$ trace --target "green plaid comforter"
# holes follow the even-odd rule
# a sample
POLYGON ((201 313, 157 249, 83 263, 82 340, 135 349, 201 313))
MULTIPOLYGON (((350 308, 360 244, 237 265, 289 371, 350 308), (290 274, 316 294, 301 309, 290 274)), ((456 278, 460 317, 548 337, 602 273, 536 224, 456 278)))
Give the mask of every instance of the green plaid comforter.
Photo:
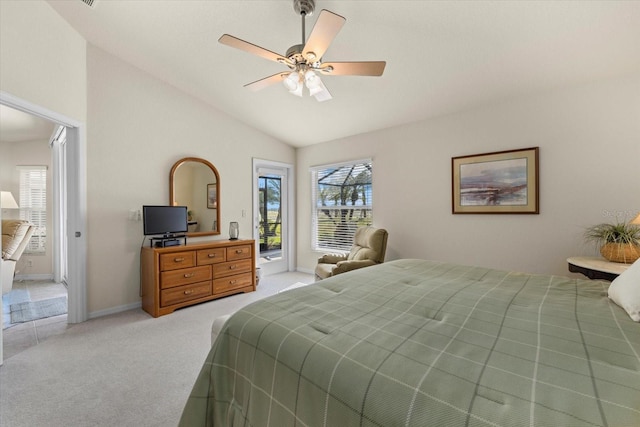
POLYGON ((306 287, 285 292, 251 304, 230 317, 207 358, 182 414, 182 426, 611 426, 640 426, 640 326, 606 297, 607 283, 603 282, 509 272, 421 260, 400 260, 343 274, 306 287))

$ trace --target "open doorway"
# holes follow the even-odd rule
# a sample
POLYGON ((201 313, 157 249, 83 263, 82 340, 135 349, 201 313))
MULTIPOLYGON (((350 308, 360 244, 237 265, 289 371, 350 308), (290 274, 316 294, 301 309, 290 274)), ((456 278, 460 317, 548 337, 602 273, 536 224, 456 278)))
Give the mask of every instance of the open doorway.
POLYGON ((31 237, 23 241, 21 253, 12 255, 13 278, 5 273, 3 280, 12 280, 12 284, 3 283, 2 307, 3 313, 2 321, 4 356, 9 357, 40 343, 44 338, 64 332, 67 327, 66 247, 64 213, 66 194, 64 182, 64 145, 66 141, 66 127, 4 105, 0 105, 0 168, 0 187, 18 202, 12 209, 4 209, 2 213, 3 224, 10 227, 3 235, 11 233, 11 227, 18 221, 26 221, 30 226, 28 230, 31 237))
MULTIPOLYGON (((2 92, 0 96, 0 105, 52 122, 55 126, 56 134, 48 142, 52 143, 51 160, 51 170, 52 184, 55 190, 52 212, 54 219, 52 239, 55 243, 51 247, 57 255, 53 275, 60 281, 66 283, 68 298, 67 323, 77 323, 87 320, 86 295, 86 161, 84 133, 84 125, 57 113, 2 92), (65 248, 63 253, 60 248, 65 248)), ((3 335, 0 328, 0 365, 3 359, 2 345, 3 335)))

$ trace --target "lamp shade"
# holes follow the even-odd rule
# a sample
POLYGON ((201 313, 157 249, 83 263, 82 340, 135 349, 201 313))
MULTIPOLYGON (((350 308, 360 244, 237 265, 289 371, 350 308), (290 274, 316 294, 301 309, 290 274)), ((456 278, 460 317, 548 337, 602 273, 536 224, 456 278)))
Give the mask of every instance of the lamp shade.
POLYGON ((311 91, 316 88, 320 87, 322 83, 320 79, 312 70, 308 70, 304 75, 305 83, 308 89, 311 91))
POLYGON ((19 207, 15 199, 11 193, 12 192, 6 191, 0 191, 0 207, 4 209, 18 209, 19 207))
POLYGON ((298 73, 299 72, 293 71, 283 80, 283 83, 287 89, 291 92, 293 92, 297 90, 300 84, 300 77, 298 73))
POLYGON ((639 225, 640 225, 640 212, 630 223, 630 224, 639 225))

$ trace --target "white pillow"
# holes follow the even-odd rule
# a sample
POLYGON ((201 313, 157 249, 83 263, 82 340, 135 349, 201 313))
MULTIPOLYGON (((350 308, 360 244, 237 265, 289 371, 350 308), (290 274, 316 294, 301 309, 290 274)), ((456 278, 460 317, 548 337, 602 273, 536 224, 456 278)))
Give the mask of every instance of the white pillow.
POLYGON ((608 290, 608 295, 610 299, 625 310, 634 321, 640 322, 640 259, 638 259, 623 273, 613 280, 608 290))

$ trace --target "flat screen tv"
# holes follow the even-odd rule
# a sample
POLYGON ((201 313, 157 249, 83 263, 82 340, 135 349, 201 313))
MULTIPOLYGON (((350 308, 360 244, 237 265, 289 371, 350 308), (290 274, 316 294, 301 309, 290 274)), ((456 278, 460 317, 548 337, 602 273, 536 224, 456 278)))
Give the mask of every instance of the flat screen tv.
POLYGON ((143 230, 145 236, 154 235, 161 235, 170 237, 180 233, 185 233, 188 231, 187 210, 187 206, 153 206, 145 205, 143 208, 143 230))

